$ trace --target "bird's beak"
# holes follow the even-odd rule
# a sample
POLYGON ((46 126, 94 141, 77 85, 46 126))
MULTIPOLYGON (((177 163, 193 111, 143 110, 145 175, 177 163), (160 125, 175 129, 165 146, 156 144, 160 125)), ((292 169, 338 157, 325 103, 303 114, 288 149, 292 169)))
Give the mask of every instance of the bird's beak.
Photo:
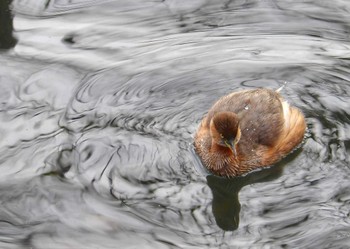
POLYGON ((229 141, 225 140, 225 145, 231 150, 235 157, 237 156, 236 148, 235 147, 235 142, 233 141, 229 141))

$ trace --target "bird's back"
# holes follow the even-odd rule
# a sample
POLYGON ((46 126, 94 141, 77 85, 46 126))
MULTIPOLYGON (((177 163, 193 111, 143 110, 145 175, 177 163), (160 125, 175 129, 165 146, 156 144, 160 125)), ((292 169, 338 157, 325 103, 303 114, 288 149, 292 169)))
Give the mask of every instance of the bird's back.
POLYGON ((271 146, 276 142, 276 138, 280 136, 284 122, 282 104, 282 100, 280 96, 277 92, 267 89, 253 89, 255 90, 250 90, 232 93, 219 99, 209 111, 207 117, 207 123, 208 127, 213 116, 218 112, 227 111, 236 113, 239 117, 242 136, 240 141, 241 145, 245 145, 247 147, 261 145, 271 146))

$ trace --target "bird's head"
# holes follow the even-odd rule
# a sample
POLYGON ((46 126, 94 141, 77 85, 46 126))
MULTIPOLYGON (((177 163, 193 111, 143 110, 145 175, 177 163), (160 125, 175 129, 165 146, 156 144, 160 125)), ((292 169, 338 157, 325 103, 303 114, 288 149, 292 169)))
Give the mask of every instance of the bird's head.
POLYGON ((210 128, 211 136, 214 142, 220 146, 229 148, 236 157, 237 154, 236 149, 236 145, 239 141, 241 136, 241 132, 239 124, 239 119, 236 113, 230 112, 217 112, 213 117, 210 123, 210 128))

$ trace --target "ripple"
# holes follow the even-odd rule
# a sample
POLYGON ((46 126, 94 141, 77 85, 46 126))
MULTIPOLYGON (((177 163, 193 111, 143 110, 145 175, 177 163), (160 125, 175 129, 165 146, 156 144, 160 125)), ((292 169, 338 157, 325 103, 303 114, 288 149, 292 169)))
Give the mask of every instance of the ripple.
POLYGON ((350 111, 348 19, 349 3, 341 0, 331 3, 312 1, 257 1, 253 0, 227 1, 198 0, 190 3, 179 0, 155 1, 31 1, 17 0, 12 2, 14 35, 18 41, 14 49, 0 52, 0 156, 1 176, 0 247, 71 248, 84 244, 86 248, 135 248, 218 248, 345 248, 349 243, 349 158, 350 111), (302 147, 273 167, 235 179, 214 179, 202 168, 193 150, 193 136, 201 119, 218 98, 233 91, 261 87, 276 89, 285 84, 281 93, 288 102, 302 110, 307 120, 308 131, 302 147))

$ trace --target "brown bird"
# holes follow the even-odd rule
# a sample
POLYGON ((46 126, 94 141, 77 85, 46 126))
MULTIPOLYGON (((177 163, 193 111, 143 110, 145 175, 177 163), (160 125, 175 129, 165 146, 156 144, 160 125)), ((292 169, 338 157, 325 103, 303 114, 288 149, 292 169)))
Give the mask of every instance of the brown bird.
POLYGON ((289 105, 282 97, 279 93, 280 92, 262 88, 235 92, 221 98, 215 103, 201 123, 196 134, 194 143, 196 151, 202 162, 210 172, 216 175, 229 177, 241 175, 258 168, 269 166, 277 162, 293 150, 296 146, 302 142, 306 128, 306 124, 303 114, 296 108, 289 105))

